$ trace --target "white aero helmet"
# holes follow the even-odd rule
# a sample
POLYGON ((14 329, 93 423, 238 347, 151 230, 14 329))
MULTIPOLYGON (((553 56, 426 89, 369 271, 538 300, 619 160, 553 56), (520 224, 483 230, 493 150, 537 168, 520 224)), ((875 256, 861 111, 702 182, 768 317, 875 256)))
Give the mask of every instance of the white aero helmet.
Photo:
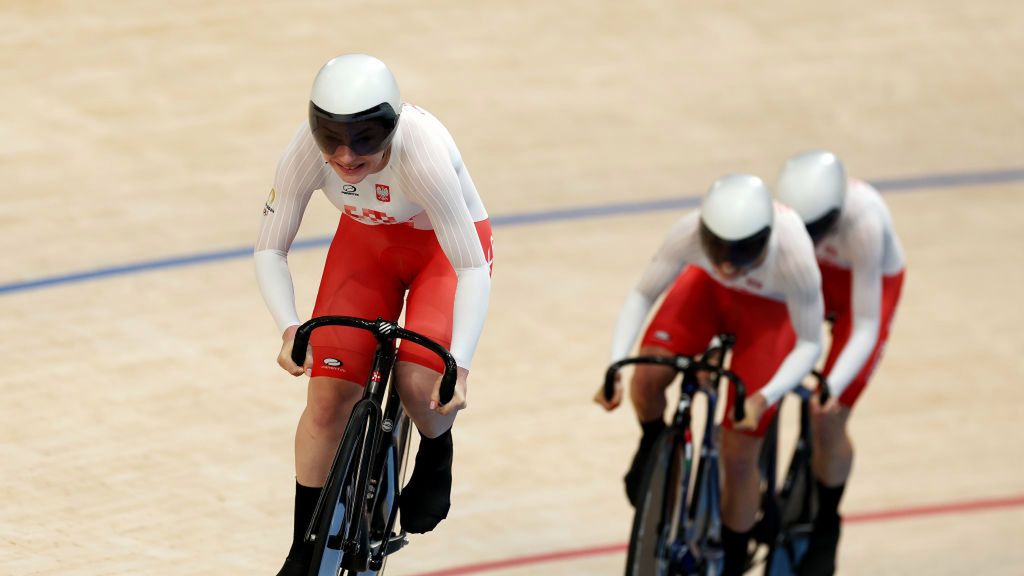
POLYGON ((752 175, 734 174, 722 177, 713 184, 705 196, 700 210, 700 234, 702 247, 709 259, 716 264, 728 263, 737 268, 746 268, 756 263, 764 252, 770 238, 774 215, 774 209, 770 191, 761 179, 752 175))
POLYGON ((846 196, 847 180, 844 165, 833 153, 821 150, 813 150, 796 155, 786 161, 780 173, 776 188, 776 193, 779 201, 796 211, 803 221, 813 241, 818 242, 832 229, 839 217, 846 196))
POLYGON ((319 71, 314 81, 310 96, 309 121, 312 133, 320 149, 327 154, 333 154, 339 146, 344 145, 360 156, 376 154, 389 145, 397 127, 401 106, 399 88, 393 75, 386 65, 376 58, 363 54, 347 54, 331 59, 319 71))

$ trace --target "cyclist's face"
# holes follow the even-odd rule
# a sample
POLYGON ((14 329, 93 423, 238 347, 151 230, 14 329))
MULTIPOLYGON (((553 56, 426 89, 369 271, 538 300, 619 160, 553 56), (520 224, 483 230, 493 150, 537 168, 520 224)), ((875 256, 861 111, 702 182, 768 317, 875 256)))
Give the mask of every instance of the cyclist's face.
POLYGON ((383 167, 384 158, 390 147, 372 155, 362 156, 357 155, 352 149, 344 145, 339 145, 332 154, 323 154, 325 160, 343 181, 349 184, 357 184, 370 174, 380 171, 383 167))
POLYGON ((742 275, 746 269, 737 267, 729 262, 723 262, 719 263, 714 263, 713 265, 718 275, 727 280, 732 280, 742 275))
POLYGON ((718 275, 727 280, 734 280, 741 277, 750 271, 760 266, 764 261, 767 255, 768 250, 764 249, 758 259, 746 266, 737 266, 728 261, 718 262, 711 262, 714 269, 718 275))

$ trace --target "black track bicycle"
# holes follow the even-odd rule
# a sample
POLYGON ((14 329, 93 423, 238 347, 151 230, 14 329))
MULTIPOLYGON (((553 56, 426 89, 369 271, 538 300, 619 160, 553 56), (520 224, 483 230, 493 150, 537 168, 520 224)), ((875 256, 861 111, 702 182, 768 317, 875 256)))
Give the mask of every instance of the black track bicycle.
POLYGON ((652 364, 670 367, 682 374, 680 399, 672 422, 657 439, 646 464, 631 533, 625 572, 627 576, 652 576, 715 575, 721 573, 723 564, 721 537, 720 495, 721 490, 718 459, 718 424, 715 419, 718 396, 718 386, 724 377, 735 390, 734 417, 737 422, 744 418, 745 386, 737 375, 724 368, 722 360, 734 342, 732 335, 720 335, 721 346, 710 348, 699 358, 681 355, 668 357, 649 356, 627 358, 614 363, 607 369, 604 391, 606 398, 612 398, 616 374, 621 367, 631 364, 652 364), (706 396, 706 415, 700 447, 695 451, 692 426, 692 405, 697 393, 706 396), (712 385, 702 385, 698 372, 708 372, 712 385))
POLYGON ((350 576, 383 573, 386 557, 400 549, 407 543, 405 530, 396 530, 401 485, 404 476, 411 426, 408 416, 403 411, 396 387, 390 382, 397 355, 396 339, 420 344, 441 358, 445 366, 439 398, 443 405, 452 399, 456 380, 456 362, 445 348, 426 337, 379 318, 375 321, 346 316, 325 316, 311 319, 298 328, 291 359, 298 365, 303 365, 310 336, 314 330, 328 326, 357 328, 371 332, 378 341, 362 398, 354 407, 305 537, 315 547, 309 576, 350 576))
MULTIPOLYGON (((748 569, 763 563, 765 576, 791 576, 795 574, 807 549, 817 511, 816 485, 812 467, 812 437, 810 404, 815 391, 801 384, 790 393, 799 399, 799 432, 781 488, 776 483, 779 446, 779 417, 774 418, 767 431, 760 458, 760 465, 763 486, 761 516, 754 528, 754 544, 748 569)), ((824 405, 830 399, 826 380, 820 373, 814 371, 820 403, 824 405)))

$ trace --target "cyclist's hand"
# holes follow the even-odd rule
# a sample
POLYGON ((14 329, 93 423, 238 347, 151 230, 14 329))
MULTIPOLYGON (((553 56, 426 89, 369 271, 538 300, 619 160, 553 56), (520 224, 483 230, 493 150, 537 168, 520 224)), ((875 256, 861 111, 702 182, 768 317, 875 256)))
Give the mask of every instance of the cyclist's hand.
POLYGON ((602 406, 607 411, 615 410, 621 403, 623 395, 623 386, 621 382, 621 374, 616 372, 615 377, 614 393, 610 400, 606 399, 603 384, 599 389, 593 398, 594 402, 602 406))
POLYGON ((466 398, 467 388, 468 370, 458 366, 457 371, 457 378, 453 398, 446 404, 440 405, 440 395, 441 377, 439 376, 434 386, 431 397, 430 408, 442 416, 450 414, 466 408, 467 404, 466 398))
POLYGON ((823 406, 820 402, 820 397, 817 393, 812 396, 810 403, 811 416, 816 419, 824 417, 826 418, 838 415, 840 412, 838 400, 835 396, 830 396, 823 406))
POLYGON ((756 393, 751 396, 747 397, 744 404, 745 415, 744 419, 740 422, 735 423, 735 429, 748 431, 756 429, 764 413, 768 407, 767 401, 764 395, 760 393, 756 393))
POLYGON ((294 325, 287 328, 281 337, 283 341, 281 351, 277 360, 279 365, 285 370, 294 376, 309 375, 313 361, 311 347, 307 346, 306 358, 303 366, 296 365, 292 359, 291 355, 298 326, 294 325))

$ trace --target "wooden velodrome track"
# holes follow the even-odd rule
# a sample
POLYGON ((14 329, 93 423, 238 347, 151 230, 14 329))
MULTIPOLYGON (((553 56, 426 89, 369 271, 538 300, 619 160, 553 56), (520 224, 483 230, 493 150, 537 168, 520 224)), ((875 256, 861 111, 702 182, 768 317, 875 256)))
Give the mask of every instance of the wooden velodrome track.
MULTIPOLYGON (((589 402, 606 360, 612 324, 621 302, 668 227, 716 176, 735 170, 773 177, 785 155, 813 146, 829 146, 844 157, 852 173, 883 184, 907 253, 909 273, 889 352, 852 422, 858 452, 840 561, 842 574, 1024 574, 1024 446, 1019 442, 1024 312, 1015 304, 1024 231, 1024 5, 1014 0, 810 2, 388 2, 73 2, 13 0, 0 11, 0 155, 2 260, 0 278, 0 575, 146 575, 273 574, 283 557, 291 531, 292 437, 306 389, 275 366, 279 337, 258 293, 248 252, 279 153, 304 115, 310 81, 321 63, 337 53, 365 50, 392 66, 408 99, 434 112, 453 131, 497 226, 492 308, 470 382, 470 408, 457 420, 455 509, 439 530, 415 540, 388 564, 390 574, 620 574, 631 515, 619 481, 639 433, 628 408, 608 415, 589 402), (644 203, 676 200, 661 210, 644 203)), ((337 212, 318 196, 308 210, 300 237, 311 243, 290 256, 302 313, 308 314, 337 212)))

